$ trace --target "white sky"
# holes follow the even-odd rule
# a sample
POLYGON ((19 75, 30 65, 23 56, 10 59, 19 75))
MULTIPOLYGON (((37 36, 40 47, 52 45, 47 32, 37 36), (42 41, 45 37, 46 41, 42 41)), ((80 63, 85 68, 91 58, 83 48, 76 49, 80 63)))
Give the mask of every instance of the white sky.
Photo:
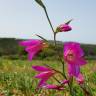
MULTIPOLYGON (((47 39, 51 39, 52 41, 53 37, 52 32, 49 25, 43 10, 34 0, 0 0, 0 37, 9 37, 14 38, 12 37, 19 38, 37 38, 33 35, 36 34, 37 34, 41 35, 47 39)), ((59 33, 57 36, 57 40, 64 41, 77 41, 83 43, 89 43, 96 44, 96 5, 96 0, 74 0, 74 3, 73 0, 43 0, 45 5, 46 5, 49 15, 50 18, 53 24, 54 28, 65 21, 66 21, 72 18, 74 19, 70 25, 72 26, 73 30, 67 33, 59 33)))

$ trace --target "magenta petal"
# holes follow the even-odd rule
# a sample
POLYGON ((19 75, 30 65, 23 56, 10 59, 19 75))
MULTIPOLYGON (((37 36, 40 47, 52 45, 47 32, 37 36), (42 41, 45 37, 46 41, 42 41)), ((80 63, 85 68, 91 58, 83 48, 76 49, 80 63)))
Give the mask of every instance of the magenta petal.
POLYGON ((69 76, 78 76, 78 75, 80 72, 80 66, 76 64, 68 64, 68 70, 69 76))
POLYGON ((50 89, 57 89, 58 88, 57 85, 52 85, 50 84, 49 86, 49 84, 45 86, 45 88, 50 89))
POLYGON ((65 80, 61 81, 61 84, 68 84, 69 82, 69 80, 65 80))
POLYGON ((79 57, 80 57, 84 56, 84 52, 82 48, 81 48, 79 44, 78 49, 79 57))
POLYGON ((43 72, 35 76, 35 78, 42 78, 40 79, 44 78, 42 79, 48 78, 53 75, 53 72, 49 71, 44 71, 46 72, 43 72))
POLYGON ((87 64, 87 61, 83 58, 78 58, 80 59, 76 62, 81 66, 87 64))
POLYGON ((42 47, 39 45, 32 45, 34 46, 29 46, 25 48, 25 51, 28 52, 35 52, 33 51, 37 52, 35 51, 39 52, 40 51, 42 47))
POLYGON ((76 76, 76 79, 79 84, 83 84, 84 82, 84 78, 82 74, 79 74, 77 78, 76 76))
POLYGON ((41 51, 43 46, 42 45, 43 41, 39 40, 26 40, 28 41, 23 41, 19 42, 19 45, 27 47, 25 49, 26 52, 28 52, 28 59, 31 60, 32 60, 32 59, 37 53, 41 51))
POLYGON ((43 72, 44 71, 50 71, 50 69, 44 66, 33 66, 31 67, 37 71, 43 72))
POLYGON ((40 87, 44 86, 45 84, 46 86, 46 80, 47 82, 48 78, 44 79, 42 79, 40 80, 38 85, 37 88, 40 87))
POLYGON ((76 42, 68 42, 64 43, 64 56, 66 56, 67 55, 69 50, 73 50, 74 54, 75 54, 79 57, 85 56, 84 55, 84 53, 80 46, 80 44, 76 42))
POLYGON ((45 87, 43 88, 52 89, 59 90, 63 90, 65 89, 61 86, 48 84, 42 87, 45 87))
POLYGON ((32 52, 28 53, 28 60, 30 60, 31 61, 34 57, 36 54, 36 52, 34 52, 30 53, 32 52))
POLYGON ((43 41, 40 40, 29 40, 25 41, 21 41, 20 40, 19 45, 24 46, 30 46, 34 45, 39 44, 43 41))
POLYGON ((72 30, 71 26, 70 26, 67 24, 61 24, 59 27, 61 32, 64 31, 64 32, 72 30))

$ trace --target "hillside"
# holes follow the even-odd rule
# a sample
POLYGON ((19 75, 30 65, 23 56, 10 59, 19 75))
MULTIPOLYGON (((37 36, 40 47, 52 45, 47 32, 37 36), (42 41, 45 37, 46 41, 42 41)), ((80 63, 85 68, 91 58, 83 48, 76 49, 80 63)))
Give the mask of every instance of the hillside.
MULTIPOLYGON (((16 55, 20 54, 23 55, 27 53, 25 52, 24 51, 18 44, 18 43, 20 40, 21 39, 9 38, 0 38, 0 56, 7 55, 16 55)), ((81 44, 81 47, 84 49, 86 57, 87 56, 96 56, 96 45, 88 44, 81 44)), ((52 50, 51 48, 47 48, 47 50, 43 50, 45 51, 39 54, 40 56, 45 58, 46 57, 51 56, 55 56, 53 55, 57 53, 55 51, 52 47, 52 50)), ((59 49, 62 54, 63 45, 63 42, 58 41, 58 51, 59 49)), ((52 41, 48 41, 52 44, 54 42, 52 41)))

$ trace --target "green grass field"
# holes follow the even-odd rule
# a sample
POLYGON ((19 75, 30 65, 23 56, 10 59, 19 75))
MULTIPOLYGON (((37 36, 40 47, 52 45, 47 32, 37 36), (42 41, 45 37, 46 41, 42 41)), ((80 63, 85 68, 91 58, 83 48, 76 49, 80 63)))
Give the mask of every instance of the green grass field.
MULTIPOLYGON (((33 70, 32 69, 32 65, 40 65, 47 64, 59 70, 62 68, 62 64, 58 61, 54 60, 34 60, 31 62, 27 60, 12 60, 1 58, 0 59, 0 96, 69 96, 68 93, 69 92, 66 92, 67 89, 63 91, 49 90, 47 90, 43 89, 38 91, 40 92, 36 92, 35 90, 37 83, 38 85, 38 80, 34 78, 34 75, 37 73, 33 70)), ((90 86, 90 88, 94 94, 94 96, 96 96, 96 60, 90 60, 89 59, 88 64, 81 68, 81 70, 84 75, 88 86, 90 86)), ((77 95, 75 96, 84 96, 81 89, 79 87, 75 81, 74 82, 74 88, 76 89, 77 95)), ((51 78, 52 79, 47 82, 52 83, 54 82, 55 84, 55 80, 51 78)), ((61 77, 57 76, 58 79, 63 77, 61 77)))

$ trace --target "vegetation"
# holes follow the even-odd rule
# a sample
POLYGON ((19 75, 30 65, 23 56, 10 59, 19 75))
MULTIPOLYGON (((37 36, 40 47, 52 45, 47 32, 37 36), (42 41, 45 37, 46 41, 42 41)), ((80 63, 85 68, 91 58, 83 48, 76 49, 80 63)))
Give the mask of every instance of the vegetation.
MULTIPOLYGON (((32 69, 32 65, 42 65, 47 64, 58 70, 61 69, 60 66, 61 63, 59 61, 55 51, 54 48, 50 47, 46 49, 45 49, 31 62, 27 60, 27 56, 26 52, 22 48, 18 46, 18 41, 20 40, 14 39, 10 39, 6 38, 8 39, 0 39, 0 96, 65 96, 69 96, 69 93, 64 92, 66 91, 47 90, 43 89, 38 92, 35 89, 37 85, 38 80, 34 78, 34 77, 36 73, 32 69)), ((88 60, 88 64, 84 66, 81 70, 82 72, 85 76, 86 81, 88 85, 89 85, 91 90, 94 95, 92 96, 95 96, 96 94, 96 60, 94 59, 93 61, 93 57, 95 58, 96 54, 96 45, 87 45, 81 44, 85 52, 85 55, 88 60), (90 58, 91 56, 92 58, 90 58)), ((75 96, 83 96, 83 93, 81 88, 76 84, 78 83, 74 83, 73 88, 79 90, 76 90, 77 95, 75 96)), ((58 49, 62 56, 62 51, 60 50, 63 50, 63 44, 62 42, 58 42, 58 49)), ((53 80, 47 82, 51 83, 55 83, 55 81, 52 77, 51 79, 53 80)), ((56 76, 59 78, 62 78, 60 77, 56 76)), ((74 78, 74 82, 76 82, 75 80, 74 78)), ((51 40, 50 43, 52 43, 51 40)), ((65 89, 68 90, 68 89, 69 88, 65 89)))
MULTIPOLYGON (((51 60, 33 60, 32 62, 25 60, 19 60, 21 59, 15 60, 10 60, 2 58, 0 58, 0 96, 65 96, 62 94, 66 94, 66 96, 69 96, 68 93, 66 93, 62 91, 48 90, 43 90, 45 89, 41 90, 38 94, 35 90, 35 89, 37 85, 37 79, 36 79, 33 77, 36 73, 32 69, 31 67, 33 64, 38 65, 48 64, 54 68, 58 69, 59 71, 60 67, 60 62, 58 61, 55 60, 57 59, 51 60)), ((87 83, 90 87, 92 91, 95 95, 94 96, 96 95, 96 60, 88 60, 88 64, 83 67, 81 71, 82 71, 84 75, 85 74, 86 81, 87 83)), ((77 96, 83 96, 82 90, 80 89, 78 85, 74 85, 74 88, 79 90, 75 91, 77 92, 77 96)), ((49 80, 49 84, 50 83, 52 83, 56 81, 52 79, 51 82, 49 80)), ((75 79, 74 82, 76 82, 75 79)), ((60 78, 59 76, 58 78, 60 78)))
MULTIPOLYGON (((25 51, 24 52, 24 48, 21 48, 18 44, 18 43, 20 40, 21 39, 9 38, 1 38, 0 41, 0 56, 6 56, 7 57, 8 55, 8 58, 13 59, 18 59, 19 56, 19 58, 22 57, 22 59, 25 59, 26 55, 27 55, 25 51)), ((88 44, 81 44, 81 47, 84 49, 85 55, 88 59, 96 59, 96 45, 88 44)), ((45 58, 47 59, 51 57, 51 58, 55 58, 56 57, 56 53, 54 49, 55 48, 50 47, 52 48, 48 48, 43 51, 39 54, 37 59, 44 59, 42 58, 46 59, 45 58)), ((58 41, 58 49, 61 53, 62 55, 63 46, 63 42, 58 41)), ((53 44, 53 41, 50 41, 50 44, 53 44)))

